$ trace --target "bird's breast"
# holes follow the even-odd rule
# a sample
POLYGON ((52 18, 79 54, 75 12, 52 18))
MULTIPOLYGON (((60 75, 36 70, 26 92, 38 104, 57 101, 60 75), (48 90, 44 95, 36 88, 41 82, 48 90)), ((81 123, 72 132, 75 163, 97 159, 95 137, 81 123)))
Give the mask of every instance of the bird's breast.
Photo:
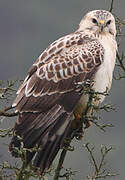
MULTIPOLYGON (((106 90, 109 91, 111 87, 112 84, 112 80, 113 74, 116 58, 116 52, 117 46, 116 41, 112 39, 109 37, 105 37, 101 39, 100 42, 103 45, 104 49, 104 58, 102 63, 99 67, 98 70, 95 75, 94 82, 95 82, 93 88, 96 92, 100 92, 102 93, 106 91, 106 90)), ((100 97, 100 102, 102 102, 106 96, 102 95, 100 97)))
MULTIPOLYGON (((97 92, 102 93, 110 90, 112 83, 113 72, 115 64, 116 54, 117 46, 116 41, 112 39, 109 37, 103 37, 105 38, 101 38, 100 43, 103 45, 104 49, 104 58, 102 63, 99 67, 98 70, 95 75, 94 79, 94 83, 93 88, 95 92, 97 92)), ((80 113, 85 111, 88 101, 89 100, 88 95, 83 93, 83 94, 76 108, 76 111, 80 111, 80 113)), ((98 103, 96 100, 95 104, 97 105, 102 102, 105 98, 105 95, 102 95, 98 94, 98 103)))

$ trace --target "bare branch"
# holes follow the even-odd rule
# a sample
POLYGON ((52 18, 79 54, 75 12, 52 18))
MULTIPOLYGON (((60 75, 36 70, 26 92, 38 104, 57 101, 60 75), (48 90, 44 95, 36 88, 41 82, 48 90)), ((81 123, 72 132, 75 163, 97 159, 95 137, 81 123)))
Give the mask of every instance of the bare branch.
POLYGON ((94 169, 93 175, 92 176, 88 176, 86 177, 90 180, 100 179, 102 178, 104 179, 108 177, 112 177, 117 175, 119 174, 111 173, 107 170, 105 169, 104 168, 105 163, 106 165, 105 160, 105 159, 108 153, 112 150, 113 150, 113 147, 109 146, 111 147, 109 147, 102 145, 101 148, 101 159, 99 163, 95 158, 94 153, 95 152, 93 152, 95 148, 96 147, 90 147, 90 143, 87 143, 83 146, 86 148, 90 155, 90 159, 91 158, 94 169))
POLYGON ((70 138, 69 138, 65 140, 65 143, 64 148, 61 153, 57 167, 55 171, 54 179, 52 180, 58 180, 60 176, 60 172, 63 167, 63 165, 66 155, 67 151, 69 151, 70 144, 72 139, 70 138))
POLYGON ((112 12, 113 10, 114 0, 111 0, 111 3, 109 11, 112 12))
POLYGON ((0 111, 0 116, 11 117, 17 116, 18 114, 18 112, 12 112, 10 113, 6 111, 10 110, 14 108, 11 106, 5 108, 1 110, 0 111))

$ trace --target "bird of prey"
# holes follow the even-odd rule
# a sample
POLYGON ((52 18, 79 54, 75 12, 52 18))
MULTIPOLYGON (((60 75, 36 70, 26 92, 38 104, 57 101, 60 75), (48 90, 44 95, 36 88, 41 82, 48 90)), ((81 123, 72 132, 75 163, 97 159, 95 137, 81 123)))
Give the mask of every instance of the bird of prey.
MULTIPOLYGON (((73 117, 77 120, 81 119, 82 114, 86 109, 87 103, 89 98, 89 94, 84 93, 84 89, 81 94, 76 87, 77 84, 90 80, 94 83, 92 87, 95 92, 105 92, 106 90, 110 90, 112 82, 112 76, 115 64, 117 45, 115 38, 116 32, 115 20, 112 14, 105 10, 94 10, 87 13, 82 19, 77 30, 76 31, 57 40, 50 45, 43 52, 34 63, 30 69, 27 76, 17 92, 17 96, 13 104, 19 114, 18 115, 18 119, 15 125, 13 133, 13 137, 11 142, 9 148, 13 156, 17 156, 15 151, 15 147, 20 149, 21 143, 18 139, 19 135, 22 139, 24 147, 28 149, 35 147, 36 145, 39 147, 39 151, 26 151, 26 159, 27 165, 33 158, 33 165, 40 168, 42 174, 45 170, 49 169, 54 159, 58 152, 63 146, 65 137, 66 137, 71 127, 73 117)), ((100 93, 98 100, 94 103, 99 104, 104 100, 105 96, 100 93)))

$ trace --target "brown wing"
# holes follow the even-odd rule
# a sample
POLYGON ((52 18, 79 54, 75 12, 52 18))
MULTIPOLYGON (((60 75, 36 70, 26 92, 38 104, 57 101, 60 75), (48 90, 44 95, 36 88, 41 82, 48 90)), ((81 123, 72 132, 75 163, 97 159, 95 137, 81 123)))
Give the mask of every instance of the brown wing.
MULTIPOLYGON (((100 43, 95 39, 83 34, 83 32, 77 32, 72 34, 58 40, 53 43, 44 51, 33 65, 29 71, 28 75, 23 83, 19 89, 17 93, 17 97, 13 105, 19 113, 19 117, 14 129, 16 132, 16 134, 22 136, 24 145, 27 148, 31 148, 37 144, 41 147, 41 151, 37 153, 34 163, 35 167, 40 167, 42 172, 47 168, 49 168, 52 162, 63 143, 63 141, 68 131, 68 129, 71 123, 71 119, 70 117, 81 96, 76 90, 76 83, 84 81, 88 79, 92 79, 96 72, 103 59, 104 50, 100 43)), ((20 145, 19 141, 17 140, 17 136, 14 136, 10 145, 10 149, 13 155, 16 155, 13 150, 13 146, 19 147, 20 145)), ((27 152, 27 163, 31 160, 35 153, 31 153, 27 152)))

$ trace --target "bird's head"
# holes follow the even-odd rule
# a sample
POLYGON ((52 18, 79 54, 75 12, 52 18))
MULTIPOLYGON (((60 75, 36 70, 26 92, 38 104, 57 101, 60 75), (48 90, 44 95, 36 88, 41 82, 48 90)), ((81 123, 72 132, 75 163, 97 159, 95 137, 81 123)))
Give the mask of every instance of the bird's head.
POLYGON ((101 34, 105 34, 109 33, 114 36, 116 35, 116 31, 115 20, 114 16, 109 12, 105 10, 93 10, 95 11, 91 11, 86 14, 81 21, 79 26, 79 30, 85 30, 87 29, 95 33, 101 34))

